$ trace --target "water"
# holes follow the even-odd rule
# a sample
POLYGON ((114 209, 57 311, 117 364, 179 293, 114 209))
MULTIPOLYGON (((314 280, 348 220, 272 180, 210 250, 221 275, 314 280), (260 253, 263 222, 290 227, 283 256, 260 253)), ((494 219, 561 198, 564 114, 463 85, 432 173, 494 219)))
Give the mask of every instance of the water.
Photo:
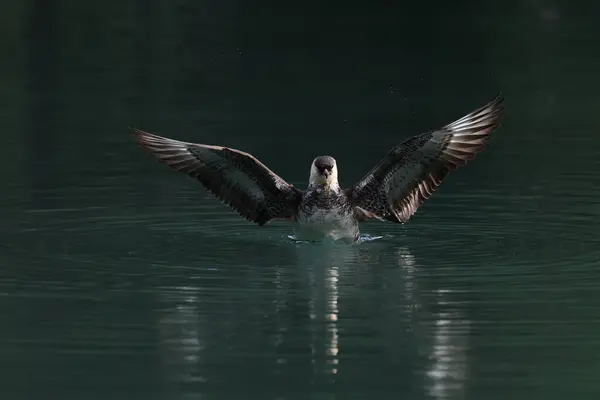
POLYGON ((230 399, 382 398, 431 399, 590 399, 598 397, 600 311, 599 180, 598 71, 596 5, 546 0, 507 6, 466 3, 413 6, 295 9, 275 3, 256 7, 234 2, 112 2, 79 7, 71 1, 20 1, 2 15, 6 32, 0 113, 4 151, 0 168, 0 399, 230 399), (451 174, 406 225, 363 223, 363 243, 351 246, 294 242, 290 225, 278 221, 259 228, 241 219, 187 177, 170 171, 138 148, 126 127, 133 126, 177 139, 232 146, 252 153, 289 182, 304 188, 312 158, 322 153, 337 157, 343 187, 353 184, 393 145, 412 135, 448 123, 493 98, 498 90, 506 97, 507 116, 485 151, 473 162, 451 174))

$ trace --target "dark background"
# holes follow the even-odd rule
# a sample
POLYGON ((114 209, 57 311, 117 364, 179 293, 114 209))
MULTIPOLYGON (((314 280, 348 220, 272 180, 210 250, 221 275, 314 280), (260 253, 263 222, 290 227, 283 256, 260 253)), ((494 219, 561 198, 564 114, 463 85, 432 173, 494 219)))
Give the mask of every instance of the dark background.
POLYGON ((30 0, 2 4, 0 53, 0 123, 3 152, 0 166, 0 392, 1 398, 103 398, 381 398, 597 398, 598 354, 598 216, 600 46, 599 3, 591 1, 319 2, 231 1, 118 1, 30 0), (357 181, 390 147, 411 136, 449 123, 492 99, 500 91, 505 97, 506 116, 487 149, 471 164, 454 173, 405 226, 367 223, 362 231, 385 239, 353 249, 313 249, 288 243, 289 224, 253 227, 204 192, 196 182, 162 167, 138 148, 127 129, 131 126, 181 140, 229 146, 250 152, 289 182, 304 188, 313 157, 326 153, 337 158, 343 187, 357 181))

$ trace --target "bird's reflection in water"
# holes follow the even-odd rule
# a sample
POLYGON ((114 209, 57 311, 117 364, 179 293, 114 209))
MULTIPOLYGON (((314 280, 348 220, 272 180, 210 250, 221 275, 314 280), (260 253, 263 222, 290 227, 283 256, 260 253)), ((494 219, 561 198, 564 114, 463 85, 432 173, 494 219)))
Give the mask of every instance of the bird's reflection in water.
POLYGON ((340 266, 355 256, 354 246, 347 246, 329 243, 316 244, 298 246, 298 269, 305 270, 309 293, 308 304, 308 312, 310 324, 310 343, 312 372, 311 384, 318 384, 320 379, 324 377, 327 382, 333 382, 338 371, 339 360, 338 355, 338 315, 339 285, 340 266))
MULTIPOLYGON (((407 247, 401 247, 396 250, 397 264, 400 269, 401 275, 400 282, 404 283, 402 292, 404 299, 404 304, 410 321, 412 321, 412 317, 413 311, 419 309, 418 288, 416 284, 416 269, 417 267, 415 258, 407 247)), ((412 329, 412 322, 409 326, 409 329, 412 329)))
POLYGON ((434 398, 452 397, 463 392, 466 375, 466 351, 469 327, 456 294, 436 286, 430 287, 423 274, 427 267, 420 264, 407 247, 393 248, 389 244, 373 245, 301 244, 287 249, 279 263, 261 264, 259 258, 248 261, 257 273, 242 279, 231 273, 236 278, 209 292, 203 289, 179 286, 164 288, 157 293, 161 305, 159 328, 162 357, 170 382, 218 385, 228 381, 232 372, 245 374, 246 380, 237 384, 252 387, 256 381, 284 382, 295 387, 321 387, 371 385, 378 381, 385 382, 389 373, 395 373, 408 378, 399 378, 398 388, 414 388, 415 384, 434 398), (424 377, 425 383, 416 383, 410 376, 424 377), (254 368, 243 367, 248 360, 254 368))
POLYGON ((332 268, 326 273, 325 284, 328 289, 327 301, 326 320, 328 335, 328 341, 329 345, 327 354, 331 359, 331 373, 335 375, 338 371, 337 366, 339 362, 338 357, 338 325, 337 327, 339 309, 338 308, 338 301, 339 295, 338 290, 339 270, 337 265, 332 265, 332 268))
POLYGON ((465 391, 465 386, 467 378, 467 350, 470 325, 468 321, 460 310, 464 305, 457 301, 451 300, 452 292, 447 290, 437 290, 436 297, 437 306, 440 310, 434 317, 431 326, 433 330, 431 347, 429 360, 431 360, 426 373, 427 379, 427 390, 429 395, 437 399, 456 398, 463 398, 465 391))
POLYGON ((280 375, 283 373, 281 366, 287 363, 287 360, 283 357, 279 357, 279 352, 284 342, 285 336, 288 330, 288 326, 285 321, 285 319, 280 317, 284 312, 285 314, 287 294, 289 288, 285 281, 285 272, 280 265, 275 268, 275 312, 274 310, 275 317, 276 331, 274 337, 273 345, 276 351, 275 365, 274 369, 276 375, 280 375))
MULTIPOLYGON (((343 349, 340 344, 341 324, 345 324, 345 332, 351 332, 353 337, 358 337, 367 330, 381 328, 377 336, 387 336, 384 341, 390 344, 399 344, 406 331, 411 329, 414 311, 418 309, 414 272, 416 267, 414 258, 407 247, 401 247, 397 253, 398 267, 389 264, 389 257, 395 257, 386 246, 354 245, 345 245, 324 243, 317 245, 313 244, 299 245, 297 249, 298 269, 304 273, 309 292, 308 309, 310 320, 310 342, 313 377, 311 383, 316 384, 320 378, 326 381, 320 383, 332 383, 336 381, 336 376, 344 366, 342 365, 343 349), (361 298, 367 295, 376 302, 369 301, 363 310, 374 306, 376 314, 363 315, 355 314, 354 305, 362 303, 361 298), (356 323, 364 318, 381 320, 373 321, 366 326, 356 323), (398 302, 403 305, 399 312, 391 311, 398 302), (372 286, 376 280, 380 286, 377 288, 365 289, 372 286), (340 313, 341 301, 345 310, 345 314, 340 313), (390 312, 381 314, 381 310, 389 308, 390 312), (353 328, 349 330, 349 323, 353 328)), ((402 345, 398 345, 397 359, 402 359, 402 345)), ((352 363, 356 365, 354 354, 346 354, 352 359, 352 363)), ((390 356, 392 350, 383 352, 390 356)), ((374 344, 378 346, 388 346, 381 344, 374 344)))
POLYGON ((202 362, 204 344, 202 338, 200 315, 198 308, 199 302, 197 288, 191 287, 171 287, 161 292, 158 297, 161 302, 160 313, 158 321, 158 328, 160 336, 160 351, 166 371, 166 375, 171 382, 185 383, 202 382, 206 381, 198 369, 202 362))

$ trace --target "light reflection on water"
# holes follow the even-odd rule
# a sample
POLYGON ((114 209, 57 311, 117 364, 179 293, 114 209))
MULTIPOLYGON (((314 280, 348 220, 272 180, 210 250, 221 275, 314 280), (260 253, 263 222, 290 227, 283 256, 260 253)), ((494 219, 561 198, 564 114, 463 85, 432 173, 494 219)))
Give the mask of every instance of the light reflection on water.
POLYGON ((332 265, 331 269, 327 270, 326 285, 328 290, 327 311, 325 318, 327 322, 327 328, 329 336, 328 340, 329 344, 328 346, 327 355, 331 357, 328 363, 332 364, 331 371, 333 375, 337 374, 339 361, 338 356, 338 325, 337 327, 339 309, 338 308, 338 289, 339 269, 337 265, 332 265))
POLYGON ((468 378, 468 363, 467 355, 469 332, 469 322, 460 311, 461 305, 447 298, 453 294, 447 290, 438 290, 436 294, 437 304, 444 309, 451 309, 447 311, 440 311, 432 322, 430 327, 433 331, 433 342, 431 346, 431 363, 426 373, 429 380, 428 393, 436 399, 463 398, 468 378))
POLYGON ((194 382, 205 382, 205 378, 201 375, 199 368, 204 362, 203 356, 205 346, 202 333, 203 326, 200 319, 202 314, 196 288, 190 287, 176 287, 158 297, 161 302, 157 321, 160 338, 159 346, 165 373, 171 381, 187 383, 194 382))

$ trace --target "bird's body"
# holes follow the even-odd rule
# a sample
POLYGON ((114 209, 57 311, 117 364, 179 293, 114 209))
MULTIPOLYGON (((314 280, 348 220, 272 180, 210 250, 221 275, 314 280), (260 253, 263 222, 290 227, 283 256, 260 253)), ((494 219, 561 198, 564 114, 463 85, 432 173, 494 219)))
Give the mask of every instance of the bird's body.
POLYGON ((302 240, 322 240, 326 238, 354 242, 359 239, 359 222, 369 219, 404 223, 414 214, 419 206, 429 197, 450 171, 472 159, 482 150, 490 134, 499 124, 502 97, 498 97, 491 102, 441 129, 414 136, 395 147, 370 171, 352 187, 345 189, 339 187, 337 161, 331 156, 319 156, 312 161, 308 188, 302 191, 285 181, 250 154, 231 148, 183 142, 135 130, 141 145, 174 170, 183 172, 199 180, 205 188, 248 220, 262 225, 274 219, 295 221, 295 235, 302 240))
POLYGON ((298 239, 312 241, 321 241, 325 239, 340 240, 354 242, 359 239, 359 224, 354 212, 354 208, 344 191, 338 190, 330 190, 322 185, 310 185, 305 192, 299 205, 296 220, 295 234, 298 239))

